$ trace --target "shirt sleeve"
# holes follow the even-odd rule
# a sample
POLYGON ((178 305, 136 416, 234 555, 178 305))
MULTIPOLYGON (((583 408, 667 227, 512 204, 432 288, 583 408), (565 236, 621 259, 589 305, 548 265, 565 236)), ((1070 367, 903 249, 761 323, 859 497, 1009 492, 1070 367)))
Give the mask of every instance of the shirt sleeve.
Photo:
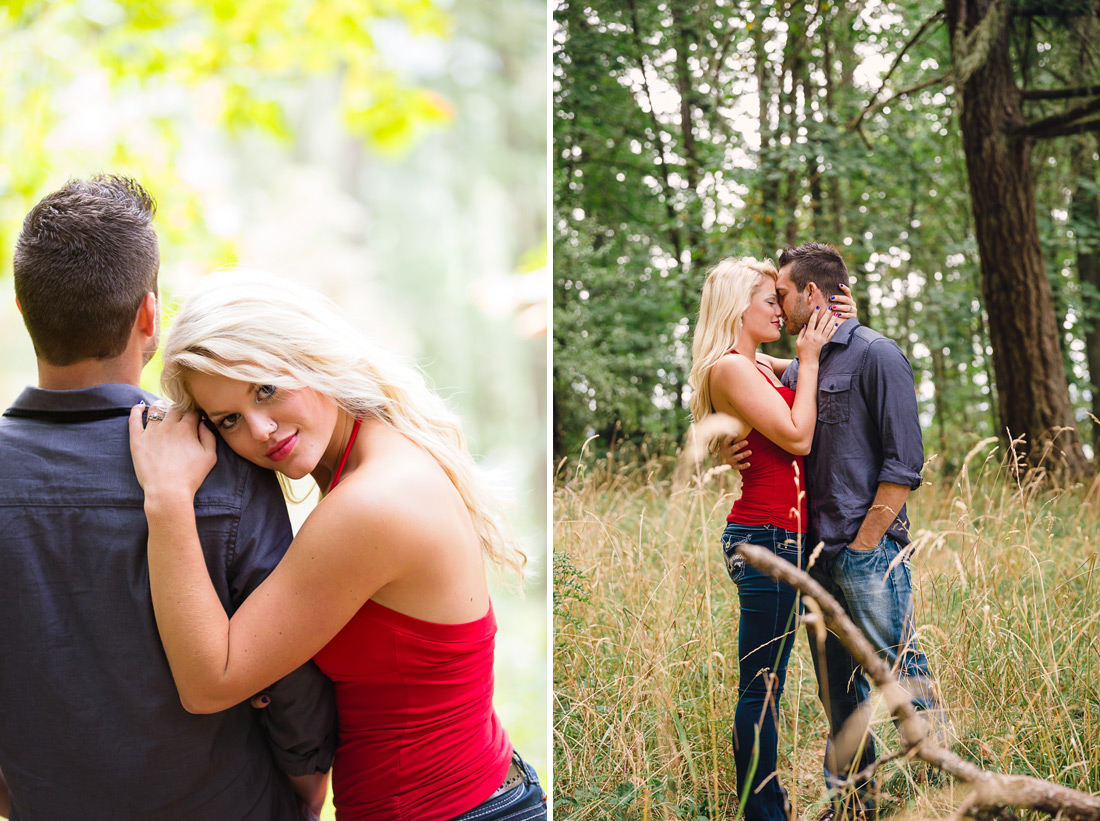
POLYGON ((896 343, 886 338, 880 338, 871 342, 862 372, 863 390, 868 406, 878 425, 883 455, 878 481, 907 486, 911 489, 917 489, 922 482, 921 471, 924 465, 924 451, 916 398, 914 378, 910 363, 896 343))
MULTIPOLYGON (((306 775, 330 769, 336 746, 335 696, 332 682, 310 661, 264 690, 271 700, 270 706, 258 711, 261 725, 267 733, 269 746, 280 769, 291 775, 306 775)), ((234 610, 263 581, 279 562, 293 538, 284 498, 274 473, 245 462, 243 503, 230 569, 230 594, 234 610)))
POLYGON ((793 390, 797 388, 797 383, 799 364, 799 360, 795 357, 784 371, 780 381, 784 386, 793 390))

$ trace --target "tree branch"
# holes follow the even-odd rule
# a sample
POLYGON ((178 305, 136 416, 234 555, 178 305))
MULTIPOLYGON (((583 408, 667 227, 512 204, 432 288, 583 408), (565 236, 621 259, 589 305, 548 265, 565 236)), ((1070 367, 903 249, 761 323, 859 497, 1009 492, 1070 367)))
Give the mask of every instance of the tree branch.
POLYGON ((893 62, 883 78, 879 88, 868 102, 863 113, 855 121, 856 127, 861 122, 867 113, 871 113, 876 100, 885 88, 887 83, 909 49, 919 41, 935 22, 942 21, 945 12, 941 9, 931 15, 921 26, 914 36, 907 42, 895 57, 893 62))
POLYGON ((952 75, 948 73, 920 83, 908 88, 899 91, 886 100, 870 105, 863 109, 856 119, 849 123, 846 127, 850 130, 858 129, 865 117, 878 111, 895 100, 907 95, 950 79, 952 75))
POLYGON ((1100 85, 1092 85, 1072 88, 1054 89, 1026 89, 1021 91, 1021 100, 1047 100, 1070 99, 1077 97, 1100 95, 1100 85))
POLYGON ((836 601, 806 573, 763 547, 746 544, 736 547, 748 563, 758 570, 793 587, 816 601, 826 625, 846 647, 881 691, 895 716, 905 751, 971 785, 973 790, 959 810, 959 815, 977 815, 989 810, 1018 807, 1037 810, 1070 821, 1100 821, 1100 796, 1095 796, 1029 776, 1006 775, 987 771, 945 749, 928 736, 928 727, 889 667, 836 601))
POLYGON ((1090 130, 1087 123, 1094 119, 1090 116, 1100 111, 1100 95, 1085 103, 1058 114, 1047 117, 1008 132, 1010 136, 1021 137, 1045 138, 1090 130))

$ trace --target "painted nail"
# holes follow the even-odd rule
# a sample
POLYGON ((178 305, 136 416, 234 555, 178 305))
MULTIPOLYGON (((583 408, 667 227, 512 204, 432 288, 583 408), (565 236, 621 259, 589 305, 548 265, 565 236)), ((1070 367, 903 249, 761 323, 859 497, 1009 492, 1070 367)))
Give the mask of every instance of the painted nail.
POLYGON ((270 703, 270 698, 265 695, 260 698, 261 703, 265 704, 266 705, 270 703))
POLYGON ((830 301, 835 301, 836 297, 834 296, 830 296, 830 301))

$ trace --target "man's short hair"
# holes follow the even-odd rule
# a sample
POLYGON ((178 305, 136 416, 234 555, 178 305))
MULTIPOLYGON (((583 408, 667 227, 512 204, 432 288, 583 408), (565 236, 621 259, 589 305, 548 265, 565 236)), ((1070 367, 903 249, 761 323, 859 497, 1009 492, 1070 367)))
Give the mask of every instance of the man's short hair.
POLYGON ((146 293, 156 293, 160 257, 157 237, 151 223, 157 209, 153 197, 132 178, 102 174, 87 180, 71 180, 57 191, 44 197, 26 216, 16 244, 13 263, 15 294, 38 359, 60 367, 87 359, 106 359, 118 356, 125 350, 139 306, 146 293))
POLYGON ((784 250, 779 257, 779 269, 791 264, 789 277, 799 293, 804 292, 807 285, 812 281, 828 296, 841 294, 840 284, 849 285, 849 275, 843 258, 839 251, 833 247, 822 243, 808 242, 797 247, 784 250))

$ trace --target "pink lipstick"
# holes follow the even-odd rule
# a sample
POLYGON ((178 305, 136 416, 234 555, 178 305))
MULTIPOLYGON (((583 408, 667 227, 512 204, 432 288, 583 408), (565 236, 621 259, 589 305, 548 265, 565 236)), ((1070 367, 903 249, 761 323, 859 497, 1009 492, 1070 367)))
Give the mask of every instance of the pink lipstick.
POLYGON ((295 433, 280 441, 267 452, 265 455, 273 461, 278 462, 289 456, 297 441, 298 435, 295 433))

